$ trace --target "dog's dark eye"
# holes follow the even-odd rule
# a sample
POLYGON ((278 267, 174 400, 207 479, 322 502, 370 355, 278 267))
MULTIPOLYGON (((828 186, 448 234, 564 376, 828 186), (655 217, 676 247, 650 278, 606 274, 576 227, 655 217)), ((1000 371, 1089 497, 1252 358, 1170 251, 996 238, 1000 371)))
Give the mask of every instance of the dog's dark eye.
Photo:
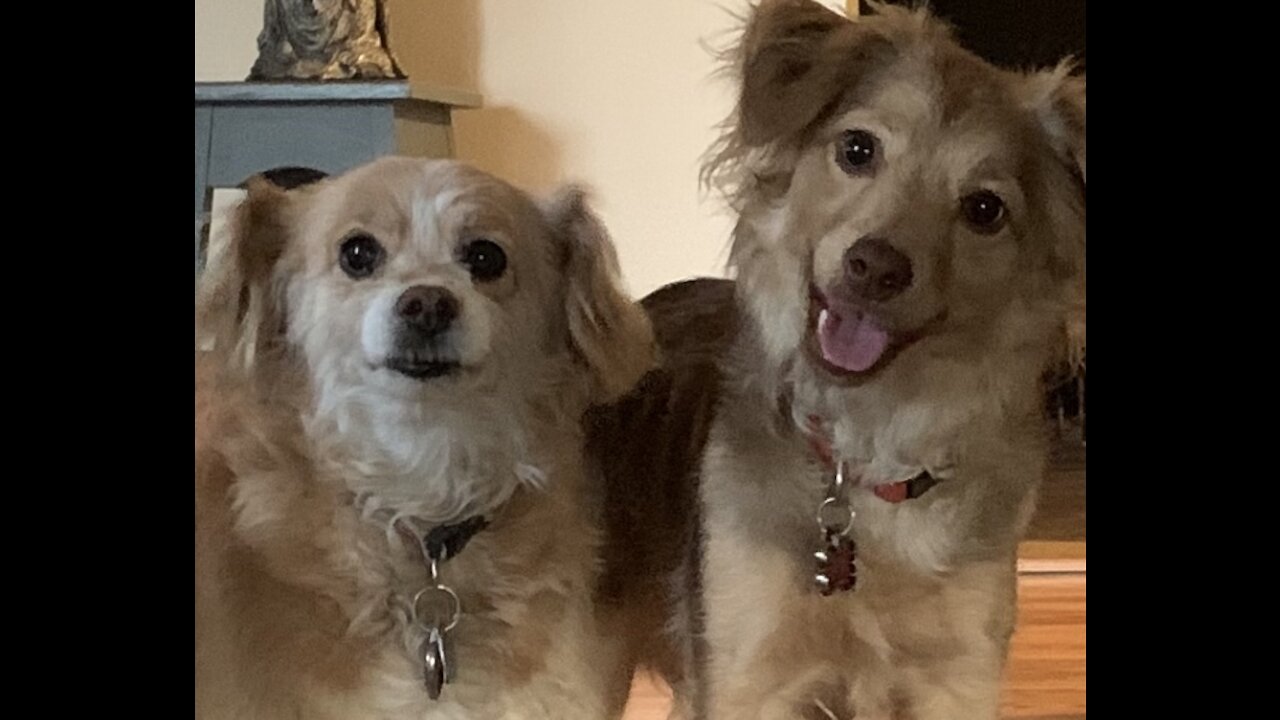
POLYGON ((467 266, 475 280, 483 282, 495 280, 503 274, 507 266, 506 254, 498 244, 486 239, 479 239, 469 242, 463 249, 461 262, 467 266))
POLYGON ((864 130, 847 130, 842 133, 836 148, 836 163, 848 174, 863 174, 869 171, 873 166, 877 151, 877 141, 874 135, 864 130))
POLYGON ((339 260, 340 267, 349 276, 354 279, 360 279, 370 276, 381 263, 384 257, 384 250, 378 241, 370 235, 364 234, 357 234, 343 241, 340 247, 339 260))
POLYGON ((994 193, 988 190, 981 190, 962 197, 961 208, 966 221, 974 231, 983 234, 992 234, 1000 230, 1005 224, 1007 217, 1005 205, 1002 199, 994 193))

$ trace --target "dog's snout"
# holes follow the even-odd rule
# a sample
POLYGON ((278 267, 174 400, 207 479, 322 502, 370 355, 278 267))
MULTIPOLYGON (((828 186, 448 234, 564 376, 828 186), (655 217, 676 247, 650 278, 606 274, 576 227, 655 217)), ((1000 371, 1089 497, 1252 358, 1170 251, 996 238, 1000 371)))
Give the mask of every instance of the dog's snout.
POLYGON ((856 293, 867 300, 886 301, 904 292, 912 284, 913 274, 910 259, 884 239, 876 237, 863 237, 856 242, 846 251, 844 265, 848 283, 856 293))
POLYGON ((418 285, 407 289, 395 303, 395 312, 407 325, 429 335, 437 334, 446 330, 458 315, 458 302, 450 292, 440 287, 418 285))

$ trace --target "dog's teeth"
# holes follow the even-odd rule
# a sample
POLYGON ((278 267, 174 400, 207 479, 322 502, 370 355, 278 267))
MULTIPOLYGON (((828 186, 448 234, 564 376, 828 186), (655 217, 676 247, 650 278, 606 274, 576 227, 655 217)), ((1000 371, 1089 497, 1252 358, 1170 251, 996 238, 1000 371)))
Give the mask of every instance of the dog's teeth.
POLYGON ((814 554, 814 558, 820 563, 826 563, 830 560, 828 554, 824 551, 816 551, 814 554))
POLYGON ((825 591, 829 589, 831 583, 829 578, 826 575, 821 574, 814 576, 815 584, 819 590, 825 591))

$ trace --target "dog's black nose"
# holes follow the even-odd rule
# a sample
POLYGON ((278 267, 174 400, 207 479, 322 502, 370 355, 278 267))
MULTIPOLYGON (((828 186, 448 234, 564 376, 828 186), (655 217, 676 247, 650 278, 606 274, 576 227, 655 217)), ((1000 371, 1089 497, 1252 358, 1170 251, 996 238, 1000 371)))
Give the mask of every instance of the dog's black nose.
POLYGON ((855 242, 845 253, 845 272, 849 283, 854 292, 864 299, 875 301, 886 301, 902 293, 912 284, 913 274, 910 259, 884 239, 876 237, 864 237, 855 242))
POLYGON ((395 312, 406 324, 428 335, 434 335, 445 331, 458 314, 458 302, 450 292, 440 287, 417 285, 409 288, 400 296, 395 305, 395 312))

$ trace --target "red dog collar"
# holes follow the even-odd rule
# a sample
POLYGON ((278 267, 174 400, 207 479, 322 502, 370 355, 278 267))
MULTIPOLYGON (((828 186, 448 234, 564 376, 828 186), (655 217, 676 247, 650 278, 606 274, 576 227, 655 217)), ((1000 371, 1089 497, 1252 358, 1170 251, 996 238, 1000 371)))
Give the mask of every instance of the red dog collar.
MULTIPOLYGON (((906 480, 873 486, 872 490, 876 496, 889 503, 900 503, 910 499, 917 498, 938 482, 925 470, 919 474, 906 480)), ((807 415, 804 431, 805 438, 814 454, 828 471, 835 472, 835 463, 831 439, 818 415, 807 415)))

